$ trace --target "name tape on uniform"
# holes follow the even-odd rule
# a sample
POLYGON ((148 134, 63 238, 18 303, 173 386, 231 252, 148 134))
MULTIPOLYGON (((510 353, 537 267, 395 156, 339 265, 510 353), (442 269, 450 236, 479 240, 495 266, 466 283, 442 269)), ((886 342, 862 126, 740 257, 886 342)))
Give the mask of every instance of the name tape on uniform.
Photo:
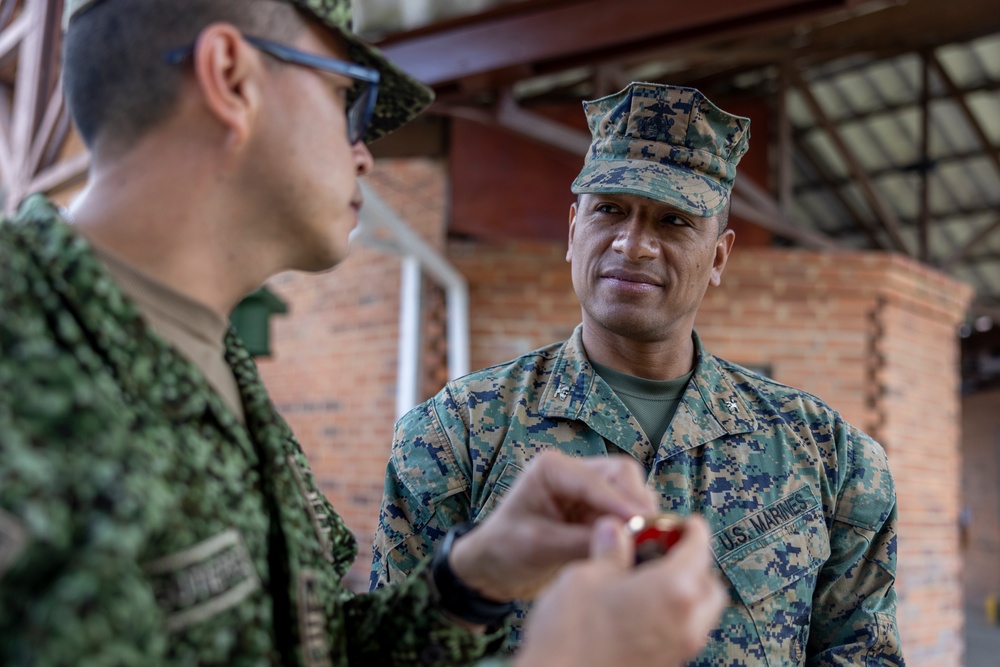
POLYGON ((152 581, 156 600, 167 616, 166 625, 168 631, 176 631, 203 621, 234 606, 260 587, 260 581, 247 548, 238 531, 230 529, 184 550, 146 563, 142 568, 152 581))
POLYGON ((714 537, 714 550, 717 555, 722 555, 733 551, 762 537, 792 522, 820 504, 811 488, 803 487, 787 495, 775 502, 757 511, 716 533, 714 537))

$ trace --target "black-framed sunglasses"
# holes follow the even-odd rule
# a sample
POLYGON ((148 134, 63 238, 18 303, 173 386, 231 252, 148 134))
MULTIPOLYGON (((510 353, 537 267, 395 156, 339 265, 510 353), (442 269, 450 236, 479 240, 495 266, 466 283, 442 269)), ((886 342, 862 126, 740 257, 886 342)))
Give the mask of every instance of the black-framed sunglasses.
MULTIPOLYGON (((352 63, 304 52, 280 43, 260 38, 243 35, 243 39, 261 51, 285 63, 336 73, 352 78, 359 83, 349 93, 349 103, 347 111, 347 125, 349 142, 353 145, 363 139, 373 114, 377 99, 380 74, 377 70, 352 63)), ((164 56, 167 64, 178 65, 194 52, 194 44, 168 51, 164 56)))

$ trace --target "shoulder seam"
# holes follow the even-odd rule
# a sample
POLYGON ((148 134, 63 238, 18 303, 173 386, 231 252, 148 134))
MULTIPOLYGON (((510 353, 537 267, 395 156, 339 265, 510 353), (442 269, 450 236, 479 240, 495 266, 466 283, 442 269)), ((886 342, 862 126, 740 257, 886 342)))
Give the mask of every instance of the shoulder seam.
MULTIPOLYGON (((452 440, 444 426, 438 411, 439 403, 437 400, 432 400, 432 409, 435 435, 443 444, 442 450, 446 451, 450 460, 448 463, 461 473, 464 483, 464 489, 469 489, 471 485, 471 481, 466 472, 459 464, 452 440)), ((451 389, 451 383, 447 383, 443 389, 447 396, 456 406, 459 405, 456 401, 451 389)), ((461 410, 457 410, 458 414, 467 433, 468 433, 470 428, 461 410)), ((455 492, 449 492, 445 497, 453 496, 455 492)))

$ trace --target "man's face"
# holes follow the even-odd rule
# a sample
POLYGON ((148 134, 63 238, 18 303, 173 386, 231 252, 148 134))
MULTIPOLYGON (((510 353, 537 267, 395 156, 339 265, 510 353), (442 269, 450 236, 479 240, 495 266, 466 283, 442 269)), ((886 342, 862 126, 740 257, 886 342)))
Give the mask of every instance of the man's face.
MULTIPOLYGON (((347 138, 347 94, 355 84, 351 78, 334 73, 281 64, 273 69, 275 100, 267 107, 269 132, 265 154, 270 158, 260 167, 274 178, 273 187, 281 205, 275 233, 285 237, 291 249, 290 268, 308 271, 325 270, 339 263, 347 254, 349 233, 357 223, 362 200, 358 179, 369 172, 373 165, 372 156, 362 142, 352 145, 347 138)), ((311 24, 291 46, 302 51, 347 61, 346 50, 329 31, 311 24)))
POLYGON ((601 329, 629 340, 652 342, 690 335, 696 313, 709 284, 718 285, 734 239, 731 229, 720 233, 719 216, 699 217, 645 197, 627 194, 584 194, 571 206, 567 260, 571 262, 574 289, 582 304, 585 329, 601 329))

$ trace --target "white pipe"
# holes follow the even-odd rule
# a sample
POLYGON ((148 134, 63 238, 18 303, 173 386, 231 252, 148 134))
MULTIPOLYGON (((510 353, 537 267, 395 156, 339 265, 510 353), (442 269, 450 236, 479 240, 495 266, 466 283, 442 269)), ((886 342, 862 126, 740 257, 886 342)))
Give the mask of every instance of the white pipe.
POLYGON ((351 240, 391 250, 405 258, 402 269, 399 378, 396 395, 397 419, 416 404, 420 389, 419 384, 420 319, 419 290, 421 271, 425 271, 438 284, 444 287, 447 305, 448 377, 452 379, 469 373, 469 297, 465 278, 432 246, 410 228, 363 180, 361 186, 364 202, 358 226, 351 234, 351 240))
POLYGON ((448 366, 448 374, 449 380, 463 376, 469 372, 470 364, 469 305, 468 291, 466 282, 463 277, 461 282, 446 287, 447 316, 448 366))
POLYGON ((398 373, 396 397, 396 418, 403 416, 407 411, 418 403, 420 383, 421 335, 420 319, 421 303, 421 269, 419 261, 414 256, 403 256, 402 261, 400 299, 400 324, 398 346, 398 373))

